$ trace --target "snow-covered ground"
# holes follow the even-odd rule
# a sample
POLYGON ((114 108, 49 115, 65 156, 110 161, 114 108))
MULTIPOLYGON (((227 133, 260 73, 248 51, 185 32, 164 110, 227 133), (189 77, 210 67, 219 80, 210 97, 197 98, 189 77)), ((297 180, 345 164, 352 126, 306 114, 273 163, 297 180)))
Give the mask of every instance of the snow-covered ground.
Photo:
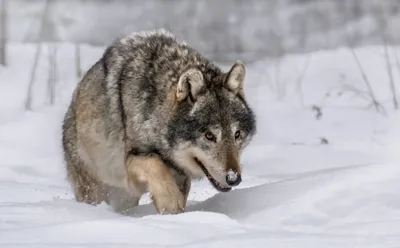
MULTIPOLYGON (((350 50, 344 48, 333 51, 324 51, 304 56, 289 56, 279 61, 264 60, 248 66, 246 94, 258 117, 258 134, 243 156, 244 170, 243 183, 232 192, 217 194, 207 181, 195 182, 189 197, 190 203, 185 214, 166 216, 157 216, 147 196, 143 198, 139 207, 129 216, 118 215, 104 204, 95 207, 75 202, 70 188, 65 179, 64 168, 61 152, 61 122, 76 82, 73 45, 63 44, 58 51, 58 78, 56 104, 52 106, 47 105, 47 56, 43 53, 34 87, 33 111, 25 111, 24 106, 35 50, 29 45, 12 45, 9 52, 10 64, 8 68, 0 68, 0 247, 230 247, 297 247, 301 248, 350 247, 400 247, 400 152, 400 117, 393 112, 387 69, 381 47, 368 47, 357 49, 356 53, 379 101, 386 107, 387 115, 375 111, 360 93, 355 94, 349 87, 362 91, 367 89, 350 50)), ((85 70, 100 57, 103 48, 82 47, 82 65, 85 70)), ((394 80, 398 83, 400 76, 394 54, 397 54, 397 48, 390 49, 394 80)))

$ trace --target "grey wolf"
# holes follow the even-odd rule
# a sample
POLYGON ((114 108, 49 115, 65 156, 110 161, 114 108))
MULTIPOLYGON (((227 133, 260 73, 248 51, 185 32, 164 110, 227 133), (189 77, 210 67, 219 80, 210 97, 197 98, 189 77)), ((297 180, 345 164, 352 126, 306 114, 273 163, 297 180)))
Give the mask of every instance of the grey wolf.
POLYGON ((78 83, 74 91, 62 125, 62 145, 68 180, 73 188, 76 201, 95 205, 104 201, 121 212, 137 205, 141 196, 149 191, 154 205, 159 214, 176 214, 184 212, 192 180, 207 178, 218 191, 226 193, 241 182, 241 171, 240 156, 243 150, 250 142, 256 131, 256 118, 245 97, 244 86, 246 70, 243 62, 237 60, 226 73, 183 41, 179 41, 173 34, 166 30, 161 29, 144 32, 139 32, 118 38, 107 48, 101 58, 89 69, 78 83))

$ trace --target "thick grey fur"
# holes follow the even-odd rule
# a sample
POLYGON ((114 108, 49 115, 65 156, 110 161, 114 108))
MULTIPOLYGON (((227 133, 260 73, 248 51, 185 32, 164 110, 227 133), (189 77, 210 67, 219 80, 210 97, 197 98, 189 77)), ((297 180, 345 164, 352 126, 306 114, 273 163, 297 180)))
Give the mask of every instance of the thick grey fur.
MULTIPOLYGON (((226 86, 230 72, 225 72, 183 41, 179 41, 169 32, 164 29, 147 32, 140 32, 119 38, 108 47, 101 58, 89 69, 74 91, 71 102, 63 123, 63 137, 62 141, 69 181, 73 186, 77 200, 93 204, 110 200, 111 189, 125 191, 126 174, 121 171, 121 165, 128 156, 158 156, 173 171, 190 179, 202 178, 196 173, 174 155, 191 147, 199 149, 217 164, 224 164, 222 168, 213 170, 226 172, 232 168, 228 153, 233 146, 240 152, 249 144, 256 131, 256 119, 243 94, 243 88, 235 91, 226 86), (201 71, 204 85, 194 96, 189 80, 187 84, 188 96, 182 101, 176 101, 177 84, 183 74, 191 67, 201 71), (220 132, 218 141, 213 142, 204 138, 206 131, 220 132), (236 139, 231 126, 236 123, 235 130, 240 130, 241 137, 236 139), (108 161, 109 165, 98 165, 96 161, 108 161), (97 160, 97 155, 102 157, 97 160)), ((131 205, 136 205, 140 194, 136 194, 131 205)), ((216 166, 204 164, 205 168, 216 166)), ((216 176, 220 182, 222 177, 216 176)))

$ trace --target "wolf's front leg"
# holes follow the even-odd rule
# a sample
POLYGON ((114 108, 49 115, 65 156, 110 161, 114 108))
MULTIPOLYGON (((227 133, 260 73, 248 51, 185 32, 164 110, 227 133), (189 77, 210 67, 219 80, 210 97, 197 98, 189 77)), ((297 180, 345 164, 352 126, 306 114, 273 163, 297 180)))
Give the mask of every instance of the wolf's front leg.
POLYGON ((159 214, 174 214, 183 213, 185 206, 185 197, 179 188, 169 170, 163 162, 156 156, 129 156, 126 162, 126 166, 128 177, 128 183, 138 187, 142 185, 146 185, 149 192, 150 192, 153 203, 159 214))
POLYGON ((190 178, 186 175, 182 175, 175 172, 176 173, 172 173, 178 186, 184 197, 184 204, 185 208, 187 204, 187 200, 191 186, 191 182, 190 178))

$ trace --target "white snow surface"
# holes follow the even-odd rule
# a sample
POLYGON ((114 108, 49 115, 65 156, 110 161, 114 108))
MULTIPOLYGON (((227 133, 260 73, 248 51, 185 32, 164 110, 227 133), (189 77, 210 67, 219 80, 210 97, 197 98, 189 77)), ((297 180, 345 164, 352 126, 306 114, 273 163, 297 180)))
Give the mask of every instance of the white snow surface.
MULTIPOLYGON (((0 247, 148 247, 278 247, 290 248, 361 247, 400 247, 400 115, 393 111, 387 71, 381 47, 366 47, 355 50, 378 98, 387 109, 387 116, 376 112, 363 97, 345 89, 344 82, 364 92, 366 87, 356 63, 349 50, 345 48, 305 55, 288 56, 279 61, 266 60, 247 65, 246 95, 257 116, 258 133, 242 157, 243 168, 242 183, 230 193, 217 193, 206 180, 193 183, 186 212, 178 215, 157 215, 147 195, 141 199, 139 206, 128 217, 118 214, 105 204, 94 206, 76 202, 66 179, 61 150, 61 122, 76 82, 74 63, 74 46, 67 44, 58 45, 58 67, 59 71, 55 106, 50 106, 46 100, 47 66, 46 48, 40 62, 34 88, 34 110, 26 111, 24 106, 35 49, 30 45, 14 44, 9 47, 10 66, 0 69, 0 247), (318 120, 312 105, 320 106, 322 114, 318 120), (308 59, 309 65, 303 79, 298 80, 308 59)), ((82 65, 85 70, 101 56, 103 48, 84 46, 82 50, 82 65)), ((394 81, 399 81, 400 75, 392 55, 394 81)), ((390 48, 390 55, 397 54, 397 48, 390 48)))

